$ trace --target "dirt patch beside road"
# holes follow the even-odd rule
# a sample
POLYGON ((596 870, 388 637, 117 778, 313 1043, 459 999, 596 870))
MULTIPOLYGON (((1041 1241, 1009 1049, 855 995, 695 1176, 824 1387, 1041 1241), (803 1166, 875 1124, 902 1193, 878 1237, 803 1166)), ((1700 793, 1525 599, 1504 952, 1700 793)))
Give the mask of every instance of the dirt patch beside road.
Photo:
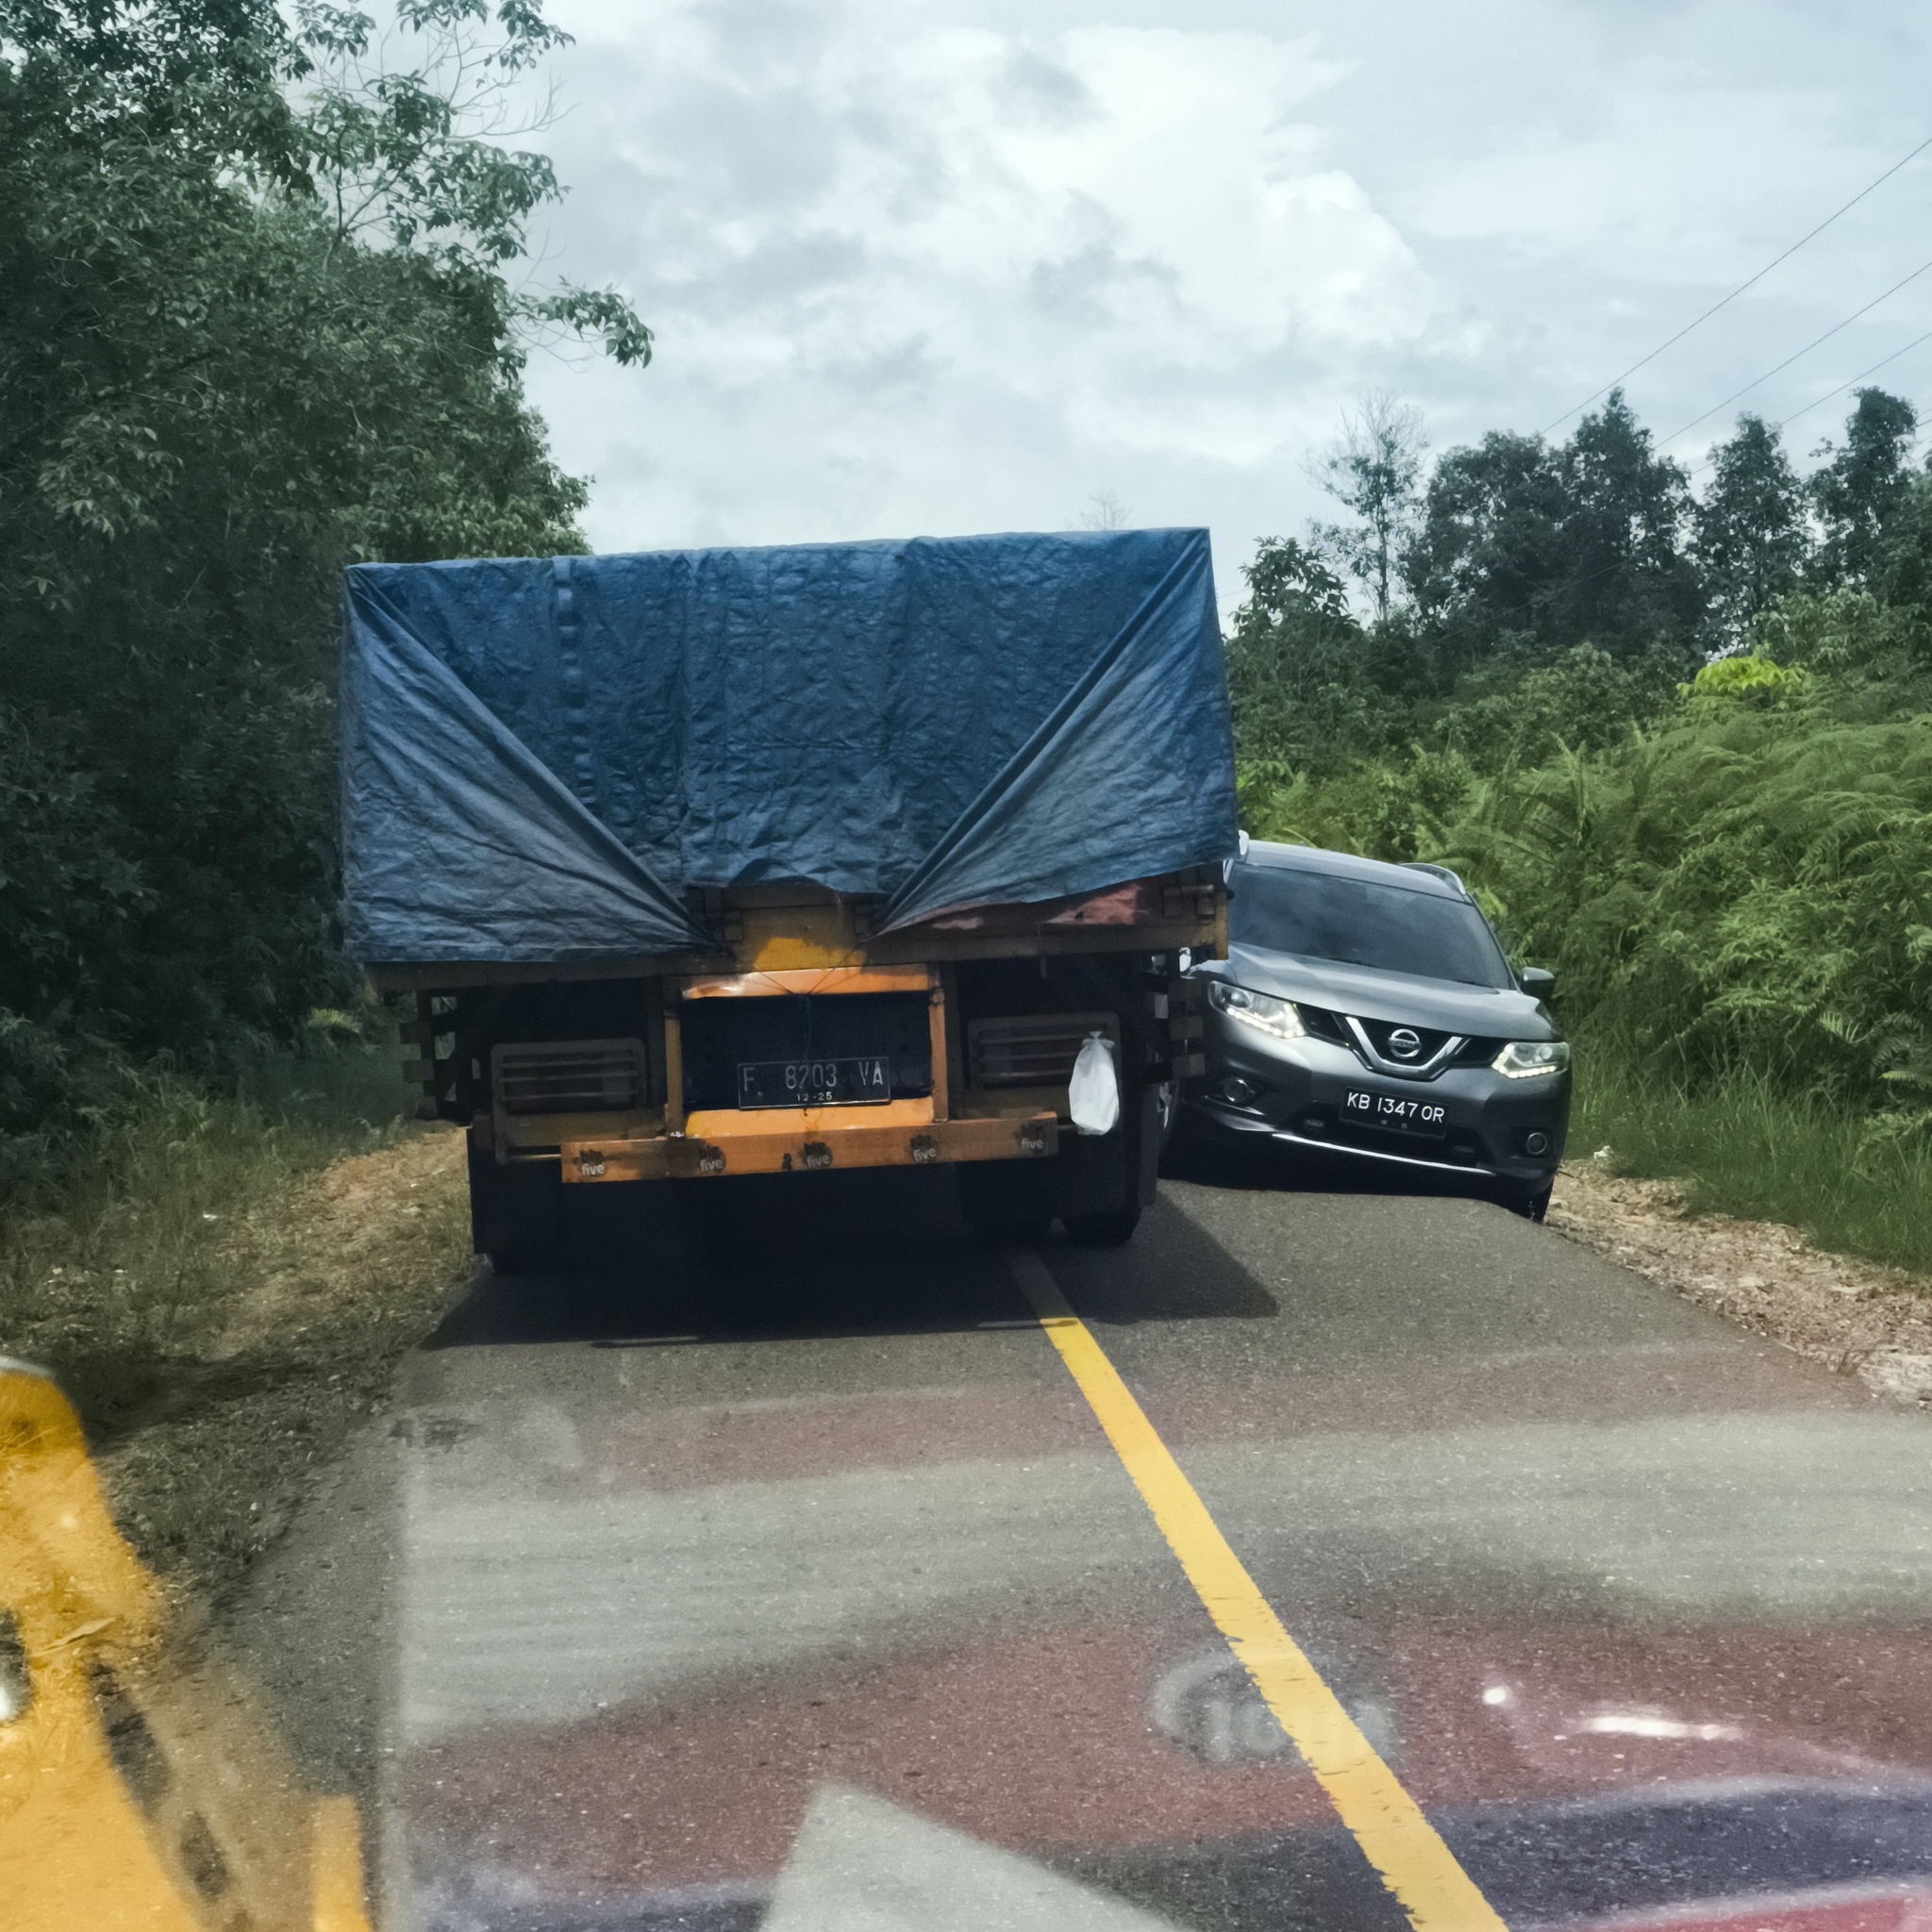
POLYGON ((274 1541, 356 1421, 382 1406, 396 1360, 431 1328, 471 1275, 462 1135, 445 1130, 411 1133, 376 1151, 340 1158, 284 1196, 250 1204, 233 1236, 229 1265, 246 1267, 247 1284, 223 1307, 219 1323, 192 1351, 167 1360, 164 1387, 115 1427, 98 1458, 114 1514, 136 1549, 175 1589, 205 1598, 222 1596, 257 1555, 274 1541))
POLYGON ((1547 1223, 1565 1235, 1802 1356, 1857 1374, 1877 1396, 1932 1406, 1932 1280, 1816 1249, 1793 1227, 1719 1215, 1688 1215, 1678 1183, 1616 1177, 1593 1161, 1565 1164, 1553 1193, 1547 1223))

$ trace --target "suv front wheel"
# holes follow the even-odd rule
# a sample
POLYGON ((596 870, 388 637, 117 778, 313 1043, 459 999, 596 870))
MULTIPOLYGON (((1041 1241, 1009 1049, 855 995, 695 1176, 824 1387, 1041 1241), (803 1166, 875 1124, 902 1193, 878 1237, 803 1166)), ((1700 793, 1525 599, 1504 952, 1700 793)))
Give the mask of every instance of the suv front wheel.
POLYGON ((1501 1206, 1535 1223, 1544 1222, 1554 1182, 1546 1181, 1540 1184, 1500 1188, 1493 1196, 1501 1206))

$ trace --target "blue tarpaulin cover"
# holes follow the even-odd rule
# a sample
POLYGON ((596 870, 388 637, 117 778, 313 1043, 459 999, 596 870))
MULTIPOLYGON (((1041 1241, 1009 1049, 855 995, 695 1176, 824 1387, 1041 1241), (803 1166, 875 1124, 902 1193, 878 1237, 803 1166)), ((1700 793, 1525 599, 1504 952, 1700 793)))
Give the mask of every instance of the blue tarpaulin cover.
POLYGON ((344 921, 350 953, 365 961, 541 961, 636 958, 715 944, 692 910, 693 889, 799 881, 877 899, 882 930, 962 906, 1049 901, 1231 856, 1237 838, 1228 715, 1207 532, 1167 529, 352 567, 348 572, 341 704, 344 921))

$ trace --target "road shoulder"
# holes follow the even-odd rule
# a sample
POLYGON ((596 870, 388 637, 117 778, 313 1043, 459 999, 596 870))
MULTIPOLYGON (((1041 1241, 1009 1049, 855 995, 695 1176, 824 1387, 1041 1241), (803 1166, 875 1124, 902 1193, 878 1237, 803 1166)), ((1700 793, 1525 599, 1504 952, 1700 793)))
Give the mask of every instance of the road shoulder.
POLYGON ((1817 1249, 1795 1227, 1715 1214, 1690 1215, 1678 1182, 1618 1177, 1595 1161, 1565 1163, 1553 1194, 1547 1224, 1568 1238, 1744 1328, 1838 1373, 1857 1375, 1874 1396, 1916 1406, 1932 1406, 1932 1279, 1817 1249))

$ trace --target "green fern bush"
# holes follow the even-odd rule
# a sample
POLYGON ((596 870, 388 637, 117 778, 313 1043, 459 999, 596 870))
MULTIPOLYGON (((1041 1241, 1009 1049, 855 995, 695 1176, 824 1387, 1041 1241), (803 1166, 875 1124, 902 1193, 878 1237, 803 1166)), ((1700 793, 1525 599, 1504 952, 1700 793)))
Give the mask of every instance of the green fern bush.
POLYGON ((1481 784, 1437 844, 1438 855, 1489 889, 1514 944, 1558 972, 1572 1020, 1633 1049, 1666 1074, 1693 1080, 1748 1073, 1787 1090, 1858 1106, 1932 1102, 1932 726, 1923 718, 1860 724, 1738 704, 1708 711, 1693 698, 1683 723, 1596 756, 1571 755, 1481 784))

